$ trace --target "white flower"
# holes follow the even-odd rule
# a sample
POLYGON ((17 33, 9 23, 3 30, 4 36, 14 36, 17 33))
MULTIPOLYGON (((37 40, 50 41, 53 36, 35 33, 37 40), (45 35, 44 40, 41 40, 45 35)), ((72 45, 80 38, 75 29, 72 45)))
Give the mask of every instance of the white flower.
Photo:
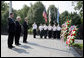
POLYGON ((74 36, 71 36, 71 39, 74 39, 74 36))
POLYGON ((72 31, 72 34, 75 34, 75 31, 72 31))

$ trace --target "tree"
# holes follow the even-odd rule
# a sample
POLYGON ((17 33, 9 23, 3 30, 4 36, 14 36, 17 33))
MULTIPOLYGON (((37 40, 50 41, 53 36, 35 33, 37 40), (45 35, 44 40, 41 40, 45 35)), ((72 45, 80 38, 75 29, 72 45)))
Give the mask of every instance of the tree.
POLYGON ((9 7, 7 3, 4 2, 6 1, 1 1, 1 13, 2 13, 9 7))
POLYGON ((61 26, 66 20, 67 22, 68 18, 70 18, 70 13, 69 15, 68 11, 64 11, 61 15, 60 13, 60 19, 59 19, 61 26))
POLYGON ((29 10, 29 7, 26 5, 24 5, 23 8, 17 11, 16 10, 17 15, 21 17, 21 23, 23 23, 25 17, 27 17, 27 14, 29 10))
POLYGON ((81 17, 75 12, 71 14, 72 25, 78 25, 78 27, 81 23, 81 19, 80 21, 81 17))
POLYGON ((7 19, 9 15, 9 14, 8 10, 9 12, 8 8, 8 4, 3 1, 1 1, 1 33, 4 33, 6 31, 7 33, 7 19), (8 15, 7 16, 7 14, 8 14, 8 15))
MULTIPOLYGON (((1 9, 1 33, 5 33, 4 34, 6 33, 7 34, 8 22, 9 12, 9 8, 8 4, 3 1, 1 1, 1 6, 2 4, 1 9)), ((16 10, 13 9, 14 17, 15 20, 17 15, 16 13, 16 10)))
MULTIPOLYGON (((74 8, 76 10, 78 10, 81 17, 81 22, 83 25, 83 1, 77 1, 77 4, 74 8)), ((75 1, 72 3, 76 3, 75 1)))
MULTIPOLYGON (((51 13, 51 24, 53 24, 54 20, 56 23, 57 15, 57 9, 54 5, 50 5, 47 11, 47 14, 49 14, 49 9, 51 13)), ((49 17, 48 18, 49 20, 49 17)))
POLYGON ((33 23, 36 22, 38 26, 40 23, 44 23, 45 21, 42 15, 45 8, 43 4, 40 2, 36 2, 33 6, 32 4, 32 8, 31 6, 30 8, 27 15, 29 24, 32 26, 33 23))

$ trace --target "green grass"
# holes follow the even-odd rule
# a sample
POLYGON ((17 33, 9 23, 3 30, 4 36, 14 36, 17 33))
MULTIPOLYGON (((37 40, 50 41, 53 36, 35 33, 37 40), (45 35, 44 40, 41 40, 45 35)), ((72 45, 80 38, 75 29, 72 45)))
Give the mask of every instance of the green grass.
POLYGON ((74 42, 73 46, 78 48, 82 50, 83 50, 83 44, 75 43, 74 42))

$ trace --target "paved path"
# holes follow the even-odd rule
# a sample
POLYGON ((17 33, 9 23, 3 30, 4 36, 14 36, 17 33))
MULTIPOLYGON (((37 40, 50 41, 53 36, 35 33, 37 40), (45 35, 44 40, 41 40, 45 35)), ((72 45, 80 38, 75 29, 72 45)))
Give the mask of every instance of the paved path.
POLYGON ((70 48, 70 49, 64 45, 66 44, 64 42, 63 44, 60 40, 56 39, 40 39, 38 35, 36 39, 34 39, 32 35, 28 35, 28 42, 30 43, 22 43, 23 37, 20 37, 20 43, 23 45, 19 46, 14 46, 16 47, 12 49, 8 49, 7 46, 7 40, 8 36, 4 35, 1 35, 1 57, 79 57, 81 56, 77 53, 76 52, 73 48, 70 48))

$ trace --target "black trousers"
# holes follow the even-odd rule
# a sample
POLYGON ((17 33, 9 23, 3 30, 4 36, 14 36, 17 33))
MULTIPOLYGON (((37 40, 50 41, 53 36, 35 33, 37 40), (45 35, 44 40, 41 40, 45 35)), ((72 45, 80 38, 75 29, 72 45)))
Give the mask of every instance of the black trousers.
POLYGON ((57 39, 60 39, 60 31, 57 31, 57 39))
POLYGON ((44 38, 48 37, 47 36, 47 30, 44 30, 44 38))
POLYGON ((26 42, 27 41, 27 37, 28 33, 27 31, 24 31, 23 40, 23 42, 26 42))
POLYGON ((8 47, 12 47, 13 42, 15 34, 14 32, 9 32, 8 39, 8 47))
POLYGON ((34 29, 33 32, 33 37, 36 38, 36 29, 34 29))
POLYGON ((52 31, 50 29, 48 32, 48 37, 51 38, 52 36, 52 31))
POLYGON ((57 36, 56 34, 58 33, 55 31, 53 31, 53 36, 54 40, 57 36))
POLYGON ((15 44, 19 44, 20 37, 20 33, 15 33, 15 44))
POLYGON ((40 33, 40 38, 44 37, 43 36, 43 30, 41 30, 40 33))

